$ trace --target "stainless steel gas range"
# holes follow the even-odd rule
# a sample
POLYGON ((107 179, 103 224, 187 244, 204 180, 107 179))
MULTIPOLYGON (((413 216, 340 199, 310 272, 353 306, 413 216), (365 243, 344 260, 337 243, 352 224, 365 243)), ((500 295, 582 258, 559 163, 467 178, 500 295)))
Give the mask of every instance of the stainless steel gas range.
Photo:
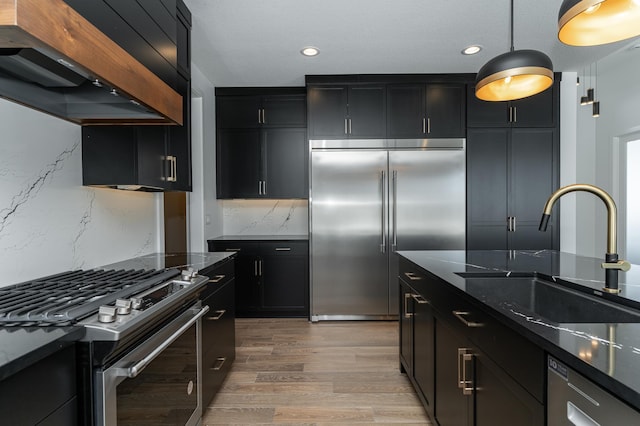
POLYGON ((81 424, 108 425, 197 425, 201 416, 201 319, 209 307, 200 307, 199 294, 209 279, 192 270, 167 269, 158 271, 138 270, 89 270, 68 272, 0 289, 0 326, 32 327, 79 325, 85 327, 85 336, 78 345, 79 373, 83 384, 80 390, 81 424))

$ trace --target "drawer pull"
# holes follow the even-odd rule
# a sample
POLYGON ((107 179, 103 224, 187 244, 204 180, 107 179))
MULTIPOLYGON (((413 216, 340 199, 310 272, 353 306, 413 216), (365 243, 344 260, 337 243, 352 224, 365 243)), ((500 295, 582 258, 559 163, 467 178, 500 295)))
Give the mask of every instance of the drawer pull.
POLYGON ((225 275, 217 275, 213 277, 215 278, 209 280, 209 283, 217 283, 221 281, 225 278, 225 275))
POLYGON ((405 272, 404 275, 408 278, 413 281, 421 280, 423 278, 421 277, 416 275, 415 273, 411 272, 405 272))
POLYGON ((430 302, 422 296, 418 294, 412 294, 411 297, 419 304, 429 304, 430 302))
POLYGON ((289 247, 279 247, 275 248, 275 251, 291 251, 291 248, 289 247))
POLYGON ((473 379, 469 379, 467 376, 467 363, 473 360, 473 354, 469 348, 457 348, 458 356, 458 388, 462 389, 463 395, 469 395, 473 394, 474 386, 473 379))
POLYGON ((457 318, 464 324, 468 327, 481 327, 485 324, 472 321, 468 321, 465 317, 466 315, 470 315, 471 313, 467 311, 452 311, 453 315, 457 318))
POLYGON ((221 369, 226 361, 226 357, 218 357, 215 362, 213 366, 212 365, 211 370, 218 371, 221 369))
POLYGON ((238 252, 242 250, 239 248, 226 248, 225 251, 234 251, 238 252))
POLYGON ((205 319, 212 321, 219 320, 226 312, 226 310, 219 310, 215 311, 217 315, 215 316, 210 316, 205 319))

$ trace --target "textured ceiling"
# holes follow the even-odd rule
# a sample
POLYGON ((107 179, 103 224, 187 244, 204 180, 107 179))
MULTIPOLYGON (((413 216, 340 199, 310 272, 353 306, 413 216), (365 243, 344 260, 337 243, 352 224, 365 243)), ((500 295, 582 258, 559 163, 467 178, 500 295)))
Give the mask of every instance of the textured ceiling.
MULTIPOLYGON (((303 86, 305 74, 450 73, 467 72, 474 73, 491 58, 509 50, 509 0, 185 0, 193 15, 192 46, 193 63, 217 86, 303 86), (309 45, 318 46, 321 54, 310 59, 299 54, 301 48, 309 45), (483 45, 483 50, 475 56, 463 56, 459 51, 471 44, 483 45)), ((537 49, 551 56, 556 71, 580 71, 589 64, 629 45, 631 40, 595 47, 567 47, 557 40, 557 14, 561 0, 515 0, 514 43, 516 49, 537 49)))

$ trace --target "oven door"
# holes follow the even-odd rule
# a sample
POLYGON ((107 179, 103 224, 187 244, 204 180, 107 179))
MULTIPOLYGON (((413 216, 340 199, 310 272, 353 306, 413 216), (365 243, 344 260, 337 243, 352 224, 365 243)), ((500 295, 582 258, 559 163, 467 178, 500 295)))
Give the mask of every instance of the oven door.
POLYGON ((167 325, 129 352, 106 369, 96 373, 96 413, 98 425, 114 426, 135 425, 197 425, 202 414, 201 399, 201 348, 201 318, 208 312, 208 306, 201 307, 199 302, 167 325))

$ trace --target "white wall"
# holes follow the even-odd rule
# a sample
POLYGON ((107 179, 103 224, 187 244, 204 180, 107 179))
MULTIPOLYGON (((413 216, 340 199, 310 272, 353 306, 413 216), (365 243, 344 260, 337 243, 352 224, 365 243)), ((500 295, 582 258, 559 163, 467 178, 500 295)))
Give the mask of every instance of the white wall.
MULTIPOLYGON (((579 106, 579 98, 582 94, 582 88, 578 89, 575 101, 563 99, 563 109, 576 108, 576 181, 580 183, 589 183, 600 187, 611 194, 619 205, 623 204, 622 194, 618 193, 614 178, 619 174, 614 155, 618 138, 640 130, 640 81, 637 77, 640 67, 640 53, 639 49, 621 51, 599 62, 597 79, 591 78, 591 87, 597 83, 596 97, 601 103, 601 116, 593 119, 591 106, 579 106)), ((565 197, 576 196, 577 212, 569 218, 562 217, 561 227, 576 225, 576 253, 601 258, 606 250, 606 210, 602 202, 590 194, 570 194, 565 197)), ((566 159, 563 159, 561 167, 566 167, 566 159)), ((627 239, 640 237, 627 235, 627 239)), ((561 121, 563 127, 568 124, 561 121)), ((589 83, 588 76, 584 83, 589 83)), ((562 138, 561 144, 567 142, 562 138)))
POLYGON ((1 268, 0 287, 72 269, 91 268, 147 253, 161 251, 162 236, 161 195, 157 194, 88 188, 82 186, 81 147, 81 127, 7 101, 0 99, 0 149, 0 264, 1 268))

